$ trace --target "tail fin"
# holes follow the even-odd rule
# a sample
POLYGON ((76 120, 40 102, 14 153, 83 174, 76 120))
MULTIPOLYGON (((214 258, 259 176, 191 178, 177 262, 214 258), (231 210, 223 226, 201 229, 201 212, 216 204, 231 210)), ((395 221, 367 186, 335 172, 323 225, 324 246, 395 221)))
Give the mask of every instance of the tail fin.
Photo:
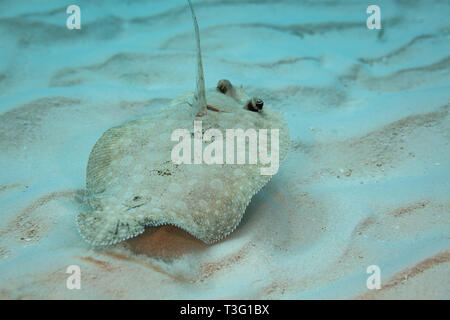
POLYGON ((198 109, 196 111, 198 116, 202 116, 206 114, 207 104, 206 105, 205 83, 202 62, 200 42, 199 28, 197 22, 197 21, 191 1, 187 0, 191 10, 194 27, 195 32, 195 36, 197 48, 197 73, 196 86, 196 90, 194 98, 194 107, 198 109))

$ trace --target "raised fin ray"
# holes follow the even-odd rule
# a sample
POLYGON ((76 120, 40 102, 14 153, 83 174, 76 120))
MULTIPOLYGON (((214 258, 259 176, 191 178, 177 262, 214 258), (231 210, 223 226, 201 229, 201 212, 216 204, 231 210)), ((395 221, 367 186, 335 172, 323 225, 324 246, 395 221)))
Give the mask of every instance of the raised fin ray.
POLYGON ((196 44, 197 56, 197 68, 196 89, 194 97, 193 105, 196 110, 196 116, 202 116, 206 114, 207 105, 206 100, 206 95, 204 75, 202 63, 201 51, 200 40, 199 29, 196 16, 191 2, 190 0, 187 0, 191 10, 194 27, 195 33, 196 44))

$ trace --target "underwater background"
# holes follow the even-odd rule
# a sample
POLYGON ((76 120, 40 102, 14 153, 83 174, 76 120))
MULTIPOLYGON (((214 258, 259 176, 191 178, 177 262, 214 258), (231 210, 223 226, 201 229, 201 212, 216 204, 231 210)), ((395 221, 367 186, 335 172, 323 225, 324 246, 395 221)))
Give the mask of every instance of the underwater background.
POLYGON ((206 87, 214 87, 219 79, 227 78, 284 115, 288 123, 292 140, 290 152, 271 181, 253 198, 238 229, 217 244, 206 245, 181 230, 168 226, 150 228, 141 236, 107 248, 93 248, 80 237, 74 220, 86 208, 83 200, 88 152, 106 129, 157 111, 195 86, 195 46, 191 15, 185 0, 21 1, 1 0, 0 7, 0 299, 349 299, 450 298, 450 19, 450 1, 314 1, 287 0, 193 1, 200 29, 206 87), (68 30, 66 8, 73 4, 81 8, 81 29, 68 30), (366 8, 374 3, 381 8, 381 29, 368 29, 366 8), (68 266, 77 265, 81 271, 81 290, 67 289, 68 266), (376 265, 381 272, 381 290, 367 288, 367 267, 376 265))

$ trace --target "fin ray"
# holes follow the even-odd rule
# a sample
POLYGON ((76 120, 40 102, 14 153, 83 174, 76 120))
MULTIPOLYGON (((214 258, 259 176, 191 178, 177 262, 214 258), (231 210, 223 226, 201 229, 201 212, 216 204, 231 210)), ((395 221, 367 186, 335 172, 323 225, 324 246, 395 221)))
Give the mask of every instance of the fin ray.
POLYGON ((196 89, 194 97, 194 107, 196 107, 197 116, 201 116, 206 114, 206 110, 207 106, 206 99, 204 74, 203 70, 201 52, 200 40, 199 29, 196 16, 191 2, 190 0, 187 0, 189 4, 191 10, 194 27, 195 33, 196 44, 197 56, 197 72, 196 85, 196 89))

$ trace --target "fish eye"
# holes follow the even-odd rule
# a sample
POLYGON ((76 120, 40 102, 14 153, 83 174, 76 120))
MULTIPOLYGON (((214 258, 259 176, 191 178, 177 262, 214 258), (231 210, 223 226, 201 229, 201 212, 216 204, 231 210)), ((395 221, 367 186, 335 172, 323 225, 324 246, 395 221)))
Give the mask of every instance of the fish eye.
POLYGON ((252 98, 254 99, 249 100, 245 106, 244 105, 244 109, 255 112, 262 112, 262 110, 264 103, 261 99, 257 98, 252 98))
POLYGON ((217 85, 217 89, 222 93, 225 94, 231 90, 233 86, 229 80, 223 79, 224 80, 220 80, 217 85))
POLYGON ((255 104, 256 107, 260 110, 263 108, 264 102, 260 99, 256 99, 255 104))

